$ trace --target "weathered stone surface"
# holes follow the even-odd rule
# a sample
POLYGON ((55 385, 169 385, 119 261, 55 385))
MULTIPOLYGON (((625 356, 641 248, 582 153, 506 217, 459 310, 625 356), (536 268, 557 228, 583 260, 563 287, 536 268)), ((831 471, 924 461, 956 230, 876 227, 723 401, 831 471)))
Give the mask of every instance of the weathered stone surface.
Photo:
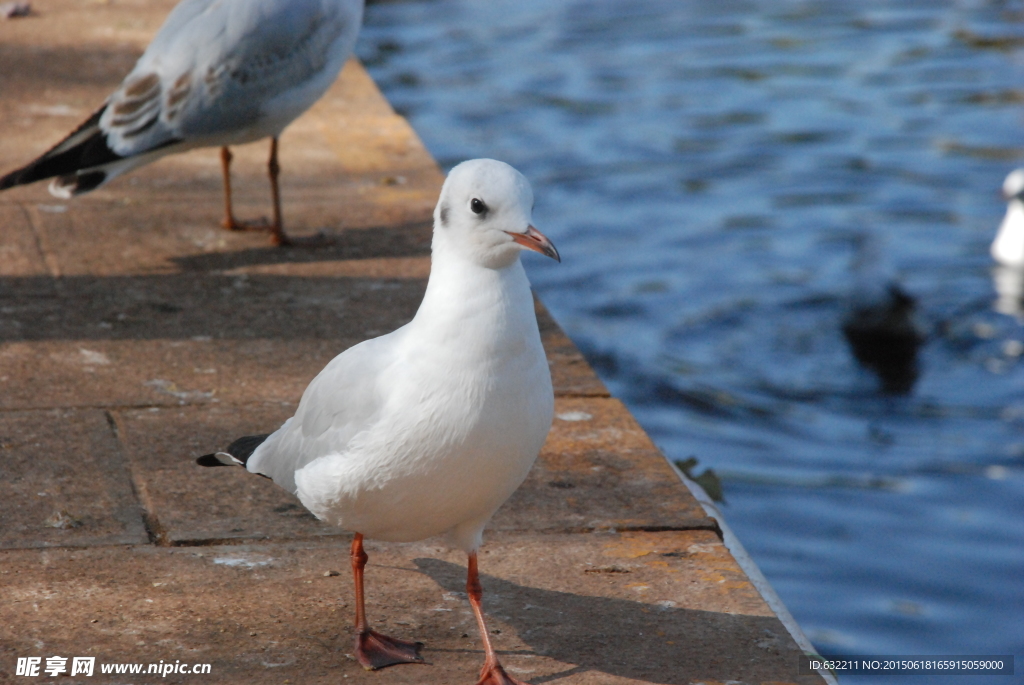
MULTIPOLYGON (((426 281, 415 276, 428 263, 414 259, 391 262, 385 259, 327 261, 277 265, 282 273, 252 275, 238 267, 229 274, 207 272, 149 276, 51 278, 42 276, 0 283, 0 389, 0 409, 27 409, 54 406, 108 407, 218 402, 297 401, 308 382, 335 356, 363 339, 392 331, 413 317, 426 281), (360 277, 331 274, 362 271, 360 277)), ((558 327, 552 321, 544 326, 544 340, 550 354, 556 395, 602 396, 608 392, 558 327)))
POLYGON ((270 538, 299 539, 322 535, 341 535, 343 531, 318 521, 293 497, 267 479, 256 476, 236 467, 204 468, 195 463, 196 457, 224 448, 237 437, 274 431, 294 412, 295 404, 277 403, 240 406, 208 405, 121 411, 114 413, 143 503, 152 516, 151 526, 161 544, 202 544, 235 538, 252 539, 270 538))
POLYGON ((678 479, 648 437, 621 403, 612 398, 559 398, 556 402, 556 415, 551 432, 538 460, 524 484, 500 510, 491 524, 493 529, 571 531, 616 530, 717 529, 693 497, 680 497, 678 479))
MULTIPOLYGON (((336 541, 180 548, 139 547, 48 551, 45 558, 31 552, 6 552, 2 573, 6 601, 0 605, 0 664, 25 655, 95 655, 100 663, 176 661, 212 664, 211 683, 333 683, 344 679, 370 683, 472 682, 483 659, 477 631, 464 594, 465 558, 429 544, 370 545, 367 572, 368 614, 375 627, 401 638, 423 640, 429 666, 405 666, 367 674, 351 658, 353 604, 346 538, 336 541)), ((818 682, 815 678, 797 677, 795 646, 714 534, 703 531, 573 535, 491 534, 481 556, 485 602, 494 641, 511 673, 528 681, 569 683, 818 682)))
MULTIPOLYGON (((49 275, 46 264, 41 253, 38 249, 37 238, 30 223, 29 214, 22 206, 10 205, 0 205, 0 245, 0 279, 27 278, 49 275)), ((0 325, 6 325, 6 310, 0 313, 0 325)), ((12 331, 0 329, 0 335, 8 336, 12 335, 12 331)))
POLYGON ((100 410, 78 411, 58 408, 46 411, 0 413, 0 548, 133 544, 149 543, 141 509, 133 493, 129 473, 109 417, 100 410))
MULTIPOLYGON (((213 404, 112 411, 139 493, 151 518, 150 526, 165 544, 192 544, 231 539, 295 539, 343 533, 315 520, 294 498, 267 481, 235 468, 204 469, 193 463, 196 457, 223 447, 239 436, 273 431, 295 411, 294 402, 239 405, 213 404)), ((499 511, 488 530, 572 532, 624 530, 715 529, 715 524, 693 498, 680 496, 680 483, 649 439, 621 403, 611 398, 558 399, 555 424, 537 463, 524 484, 499 511)))

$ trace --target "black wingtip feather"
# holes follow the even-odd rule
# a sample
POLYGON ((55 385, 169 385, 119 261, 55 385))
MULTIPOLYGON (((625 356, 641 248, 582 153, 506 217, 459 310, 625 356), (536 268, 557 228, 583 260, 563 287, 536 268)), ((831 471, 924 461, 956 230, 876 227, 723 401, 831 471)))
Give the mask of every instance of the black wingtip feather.
POLYGON ((225 451, 243 464, 247 464, 248 460, 259 445, 263 443, 268 438, 270 434, 261 434, 241 437, 231 443, 225 451))
POLYGON ((0 190, 4 190, 21 184, 19 181, 23 169, 19 169, 0 177, 0 190))
MULTIPOLYGON (((0 178, 0 190, 57 176, 70 176, 81 170, 101 166, 124 158, 107 147, 106 136, 98 127, 99 120, 106 107, 105 105, 56 145, 38 158, 21 168, 13 171, 0 178), (96 129, 82 140, 66 149, 61 149, 68 141, 86 132, 91 128, 96 129)), ((85 192, 99 186, 105 178, 105 174, 97 178, 86 173, 86 182, 78 187, 75 192, 85 192)))
MULTIPOLYGON (((237 461, 239 465, 245 466, 258 446, 268 438, 270 434, 244 436, 237 439, 229 445, 227 449, 223 451, 237 461)), ((227 465, 219 459, 215 453, 200 456, 196 461, 198 465, 210 467, 227 465)))

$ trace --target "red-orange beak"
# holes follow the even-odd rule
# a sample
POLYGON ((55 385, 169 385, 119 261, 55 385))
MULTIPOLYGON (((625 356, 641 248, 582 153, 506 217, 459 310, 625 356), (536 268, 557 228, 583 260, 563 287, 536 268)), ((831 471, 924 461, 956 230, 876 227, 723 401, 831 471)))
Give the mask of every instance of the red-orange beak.
POLYGON ((529 225, 525 233, 520 233, 508 232, 515 242, 531 250, 539 252, 560 262, 560 256, 557 250, 551 241, 544 235, 531 225, 529 225))

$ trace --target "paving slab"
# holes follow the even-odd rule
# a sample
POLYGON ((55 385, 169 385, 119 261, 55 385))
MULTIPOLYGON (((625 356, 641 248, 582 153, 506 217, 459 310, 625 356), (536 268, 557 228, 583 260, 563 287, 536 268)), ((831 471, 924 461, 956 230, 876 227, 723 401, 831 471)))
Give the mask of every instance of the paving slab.
MULTIPOLYGON (((247 405, 208 405, 119 410, 109 413, 121 437, 137 490, 150 517, 149 524, 162 545, 207 544, 229 540, 294 539, 343 534, 340 530, 315 520, 296 499, 272 483, 235 468, 207 470, 193 463, 196 457, 222 447, 238 436, 275 430, 295 411, 295 403, 282 402, 247 405)), ((498 512, 488 529, 504 531, 590 532, 594 531, 718 529, 694 499, 680 496, 679 480, 620 401, 609 398, 558 398, 554 426, 536 465, 523 485, 498 512)))
POLYGON ((54 409, 45 411, 0 413, 0 548, 129 544, 147 544, 148 536, 143 521, 143 511, 135 497, 127 468, 109 416, 104 411, 54 409))
MULTIPOLYGON (((102 661, 211 663, 211 682, 282 683, 360 682, 373 683, 472 683, 483 658, 465 594, 465 558, 429 543, 368 546, 367 611, 375 626, 395 636, 422 641, 429 666, 404 666, 367 674, 352 658, 352 602, 346 538, 330 544, 312 542, 179 548, 145 547, 6 553, 2 576, 6 591, 0 607, 0 660, 27 654, 95 656, 102 661)), ((779 673, 793 674, 783 682, 812 683, 816 678, 796 676, 798 650, 714 533, 703 531, 573 535, 489 534, 481 558, 484 603, 497 649, 513 675, 537 683, 780 683, 779 673)), ((199 677, 170 677, 165 682, 197 682, 199 677)))
POLYGON ((195 464, 196 457, 224 448, 237 437, 273 431, 295 412, 295 403, 262 403, 245 406, 225 405, 162 407, 122 410, 114 413, 139 492, 151 517, 151 525, 159 544, 183 545, 200 544, 236 539, 298 539, 324 535, 340 535, 343 531, 318 521, 291 495, 269 481, 237 468, 204 468, 195 464))
POLYGON ((553 426, 538 460, 525 482, 495 516, 489 528, 499 530, 547 530, 552 532, 618 530, 718 529, 714 520, 709 518, 695 499, 679 496, 679 480, 650 439, 621 402, 614 398, 557 398, 553 426))
MULTIPOLYGON (((286 130, 281 140, 282 190, 286 228, 297 235, 325 234, 334 244, 316 249, 274 249, 260 232, 224 232, 218 151, 201 149, 161 160, 74 201, 55 200, 41 183, 0 193, 0 682, 27 682, 11 673, 19 656, 97 656, 101 663, 209 662, 211 676, 61 678, 58 682, 109 682, 338 683, 473 683, 483 655, 463 592, 465 559, 429 541, 404 546, 370 543, 369 606, 374 622, 400 637, 424 640, 430 665, 364 673, 352 659, 348 534, 315 521, 288 493, 239 469, 202 469, 193 460, 243 434, 270 431, 290 415, 309 380, 341 350, 404 324, 415 313, 428 277, 431 213, 444 176, 410 127, 387 103, 364 70, 353 60, 323 100, 286 130)), ((557 418, 535 468, 487 529, 481 565, 494 638, 513 674, 532 683, 812 683, 822 678, 796 675, 800 648, 722 542, 722 531, 680 482, 650 439, 608 390, 540 302, 537 314, 555 385, 557 418)), ((0 172, 21 165, 51 146, 97 107, 128 71, 172 6, 174 0, 36 0, 31 18, 0 23, 0 172)), ((234 189, 240 218, 259 218, 269 212, 265 142, 235 148, 234 189)))
MULTIPOLYGON (((17 278, 26 279, 50 274, 42 254, 38 247, 37 239, 29 220, 29 212, 22 206, 12 204, 0 205, 0 226, 4 226, 0 236, 0 278, 9 279, 17 278)), ((5 336, 13 335, 11 331, 2 331, 5 336)))
MULTIPOLYGON (((296 401, 310 380, 335 356, 363 339, 395 329, 412 318, 422 296, 426 279, 400 277, 402 265, 368 262, 360 264, 366 272, 390 270, 388 277, 329 277, 326 263, 318 267, 318 275, 249 276, 209 274, 148 277, 62 278, 37 277, 0 283, 0 409, 29 409, 56 406, 109 407, 180 404, 190 402, 296 401)), ((545 346, 549 351, 556 394, 562 396, 607 396, 607 390, 558 326, 542 311, 545 346)), ((334 270, 357 270, 346 260, 330 265, 334 270)), ((302 263, 288 270, 303 273, 302 263)))

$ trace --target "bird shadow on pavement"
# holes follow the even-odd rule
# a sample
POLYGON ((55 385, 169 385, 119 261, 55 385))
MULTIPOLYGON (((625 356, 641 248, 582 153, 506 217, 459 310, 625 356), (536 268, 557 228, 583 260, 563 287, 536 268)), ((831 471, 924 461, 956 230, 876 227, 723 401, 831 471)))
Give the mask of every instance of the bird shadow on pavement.
POLYGON ((333 242, 321 246, 284 248, 269 246, 228 251, 207 252, 173 257, 169 260, 185 272, 230 270, 244 267, 277 264, 295 264, 330 261, 404 257, 424 257, 430 255, 431 223, 416 222, 400 225, 328 230, 324 234, 333 242))
MULTIPOLYGON (((519 638, 538 654, 576 667, 529 681, 536 685, 583 672, 594 672, 665 685, 682 685, 693 682, 726 681, 760 682, 789 669, 793 682, 821 682, 816 677, 797 677, 799 650, 776 617, 740 615, 659 606, 611 597, 590 596, 523 586, 494 576, 482 575, 485 612, 513 627, 519 638)), ((465 567, 433 558, 415 558, 413 563, 447 592, 465 592, 465 567)))
POLYGON ((420 279, 276 274, 181 273, 107 276, 75 275, 56 280, 48 276, 0 278, 0 342, 55 340, 186 340, 202 337, 230 340, 260 339, 273 340, 319 340, 339 338, 362 339, 395 329, 412 318, 422 297, 424 283, 420 279))

